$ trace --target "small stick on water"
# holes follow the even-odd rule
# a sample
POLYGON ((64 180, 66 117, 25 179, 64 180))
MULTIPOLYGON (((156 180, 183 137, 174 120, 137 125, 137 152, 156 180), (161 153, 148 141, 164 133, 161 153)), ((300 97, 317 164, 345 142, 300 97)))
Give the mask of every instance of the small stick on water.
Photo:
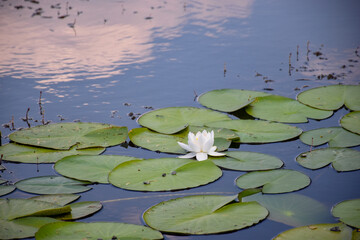
POLYGON ((45 121, 44 112, 42 105, 41 98, 42 100, 42 91, 40 91, 39 103, 40 113, 40 114, 42 118, 42 124, 45 125, 45 121))
POLYGON ((31 126, 29 122, 29 119, 28 114, 30 110, 30 108, 28 108, 26 112, 26 114, 25 119, 24 119, 28 126, 29 129, 31 126))
POLYGON ((12 118, 10 122, 11 122, 11 130, 15 130, 14 117, 13 115, 12 118))
POLYGON ((195 102, 198 96, 195 90, 193 90, 194 92, 194 100, 195 102))
POLYGON ((291 59, 292 53, 289 53, 289 76, 291 76, 291 67, 292 69, 291 63, 291 59))
POLYGON ((297 55, 296 60, 299 61, 299 45, 297 45, 297 53, 296 51, 297 55))
POLYGON ((307 41, 307 61, 309 61, 309 53, 310 51, 309 47, 310 41, 307 41))
POLYGON ((226 77, 226 71, 227 73, 226 65, 226 61, 224 64, 224 77, 226 77))
POLYGON ((37 168, 37 172, 39 172, 39 164, 38 160, 39 160, 37 156, 37 163, 36 164, 37 168))

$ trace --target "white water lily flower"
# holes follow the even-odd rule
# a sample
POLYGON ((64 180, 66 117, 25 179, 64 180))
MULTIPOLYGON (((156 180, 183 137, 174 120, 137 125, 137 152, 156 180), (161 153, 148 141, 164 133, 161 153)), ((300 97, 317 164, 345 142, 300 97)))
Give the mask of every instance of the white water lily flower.
POLYGON ((197 161, 202 161, 207 159, 208 155, 213 156, 222 156, 226 155, 221 153, 215 152, 215 151, 217 147, 213 146, 214 142, 214 131, 208 132, 205 130, 202 132, 197 132, 195 136, 193 132, 189 132, 188 137, 188 145, 183 143, 179 142, 178 143, 181 147, 191 153, 181 156, 178 157, 180 158, 192 158, 196 156, 197 161))

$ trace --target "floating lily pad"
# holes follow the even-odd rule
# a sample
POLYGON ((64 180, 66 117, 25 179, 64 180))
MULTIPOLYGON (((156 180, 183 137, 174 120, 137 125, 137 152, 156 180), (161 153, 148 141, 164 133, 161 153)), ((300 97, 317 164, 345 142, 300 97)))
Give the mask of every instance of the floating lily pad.
POLYGON ((355 111, 357 112, 351 112, 345 115, 340 121, 341 126, 346 129, 357 134, 360 134, 360 111, 355 111))
POLYGON ((114 235, 118 239, 164 239, 161 233, 157 231, 147 227, 138 225, 122 223, 112 222, 94 222, 90 223, 72 222, 58 222, 56 223, 52 223, 42 227, 39 230, 35 235, 37 240, 60 240, 69 239, 73 240, 96 239, 113 239, 114 235))
POLYGON ((243 189, 252 188, 262 187, 262 193, 282 193, 295 191, 307 187, 310 183, 310 178, 306 175, 300 172, 292 170, 282 169, 274 170, 252 172, 241 175, 236 181, 237 186, 243 189))
POLYGON ((325 205, 320 202, 306 196, 300 194, 294 193, 289 193, 287 194, 276 195, 268 194, 257 194, 253 195, 243 198, 243 202, 255 201, 259 202, 262 206, 266 207, 270 213, 268 218, 274 221, 283 223, 284 224, 295 227, 303 226, 311 224, 317 224, 325 222, 329 222, 334 221, 328 209, 325 205))
POLYGON ((331 111, 321 110, 307 106, 293 99, 281 96, 273 95, 269 95, 271 96, 259 97, 253 102, 249 105, 245 109, 248 114, 254 117, 267 120, 280 122, 295 123, 300 123, 307 122, 308 118, 317 119, 324 119, 329 117, 334 113, 331 111))
POLYGON ((226 153, 226 157, 214 158, 210 158, 215 164, 219 166, 227 169, 243 171, 247 171, 266 170, 280 168, 284 163, 278 158, 270 155, 259 153, 254 152, 236 151, 230 151, 226 153))
POLYGON ((98 156, 72 156, 66 157, 56 163, 54 167, 57 172, 64 176, 80 180, 102 183, 108 183, 108 176, 111 170, 121 163, 128 161, 133 160, 138 158, 126 156, 106 155, 102 155, 98 156))
POLYGON ((72 147, 68 150, 57 150, 30 146, 13 143, 9 143, 0 147, 0 154, 3 154, 3 159, 7 161, 15 162, 30 163, 53 163, 67 156, 76 155, 97 155, 103 152, 106 149, 101 147, 93 148, 81 149, 77 149, 76 146, 72 147))
POLYGON ((63 215, 56 216, 57 219, 62 220, 74 220, 86 217, 93 214, 97 212, 102 208, 102 204, 98 201, 84 201, 86 202, 82 202, 74 203, 67 206, 71 207, 71 212, 63 215))
POLYGON ((348 200, 341 202, 334 206, 332 210, 332 214, 336 217, 340 218, 340 221, 344 222, 346 224, 356 228, 360 228, 360 199, 351 199, 353 200, 348 200))
POLYGON ((360 169, 360 152, 356 150, 352 149, 342 148, 325 148, 323 149, 317 149, 310 152, 306 152, 301 154, 297 156, 296 161, 302 166, 306 168, 313 169, 318 169, 328 165, 328 164, 332 163, 333 168, 338 171, 349 171, 356 170, 360 169))
POLYGON ((360 109, 360 85, 331 85, 310 89, 301 93, 297 97, 298 101, 302 102, 302 103, 319 109, 330 110, 334 110, 338 109, 344 105, 352 110, 359 111, 360 109))
POLYGON ((19 181, 15 184, 17 188, 23 191, 31 193, 40 194, 49 194, 70 193, 75 193, 84 192, 90 190, 91 188, 83 185, 89 184, 91 182, 80 181, 59 176, 49 176, 35 177, 26 179, 19 181))
POLYGON ((202 126, 206 123, 213 122, 217 121, 230 120, 231 118, 224 114, 214 111, 208 109, 204 109, 192 107, 169 107, 148 112, 143 115, 138 119, 138 123, 144 127, 148 128, 157 132, 167 134, 171 134, 176 133, 184 129, 189 125, 198 126, 202 126))
POLYGON ((191 126, 178 133, 170 135, 158 133, 150 130, 146 128, 136 128, 129 131, 129 137, 132 142, 138 146, 154 151, 158 151, 162 152, 182 154, 187 153, 184 149, 179 146, 178 142, 188 143, 188 133, 191 132, 195 133, 199 131, 205 130, 209 131, 213 130, 215 135, 214 142, 214 146, 217 146, 217 151, 223 151, 229 148, 232 139, 238 138, 237 134, 233 131, 227 129, 200 127, 191 126))
POLYGON ((261 120, 230 120, 228 121, 223 121, 205 124, 210 127, 225 128, 232 130, 240 137, 240 143, 265 143, 282 141, 294 138, 298 136, 302 133, 302 129, 281 123, 277 123, 261 120))
POLYGON ((246 106, 254 101, 256 97, 260 97, 270 95, 267 93, 254 91, 235 89, 222 89, 218 90, 215 90, 207 92, 201 95, 198 100, 201 104, 209 108, 225 112, 232 112, 240 109, 246 106))
POLYGON ((334 224, 320 224, 305 226, 300 227, 291 229, 283 232, 276 236, 273 240, 298 240, 302 239, 321 240, 354 240, 357 238, 353 238, 353 233, 351 228, 345 225, 340 223, 334 224))
POLYGON ((233 202, 237 196, 203 195, 190 196, 174 199, 160 203, 148 209, 143 215, 146 224, 153 228, 163 232, 187 234, 208 234, 226 232, 241 229, 256 224, 265 218, 269 214, 266 209, 256 202, 250 202, 246 203, 240 202, 233 202))
POLYGON ((64 206, 76 200, 80 197, 80 195, 70 194, 50 194, 48 195, 42 195, 29 198, 30 199, 34 200, 47 202, 54 203, 59 205, 64 206))
POLYGON ((316 146, 328 143, 330 147, 350 147, 360 145, 360 135, 352 133, 340 127, 331 127, 329 128, 324 128, 316 129, 304 132, 300 135, 300 140, 307 145, 316 146))
POLYGON ((17 188, 13 185, 1 185, 0 188, 0 196, 6 195, 14 191, 17 188))
POLYGON ((76 123, 61 123, 45 125, 41 125, 15 132, 9 135, 10 140, 18 143, 55 149, 65 150, 77 144, 77 149, 81 149, 93 147, 107 147, 120 144, 126 140, 127 136, 127 128, 98 123, 85 123, 80 122, 76 123))
POLYGON ((50 216, 62 214, 70 212, 71 208, 68 206, 63 206, 52 203, 45 202, 28 199, 0 199, 0 219, 10 221, 21 217, 36 216, 50 216))
POLYGON ((25 218, 21 218, 10 221, 8 221, 0 219, 0 239, 20 239, 34 237, 39 228, 46 224, 55 222, 59 222, 56 219, 48 217, 23 217, 25 218))
POLYGON ((109 182, 117 187, 131 190, 142 191, 166 191, 196 187, 198 186, 207 184, 216 180, 222 175, 222 171, 211 161, 195 161, 190 159, 172 158, 162 158, 158 159, 136 160, 125 162, 117 166, 109 175, 109 182))

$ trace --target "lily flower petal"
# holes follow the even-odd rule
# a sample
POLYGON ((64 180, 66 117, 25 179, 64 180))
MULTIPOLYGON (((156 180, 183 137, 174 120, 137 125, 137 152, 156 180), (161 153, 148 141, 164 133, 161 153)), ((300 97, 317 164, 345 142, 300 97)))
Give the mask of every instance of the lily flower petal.
POLYGON ((208 157, 207 153, 201 152, 197 153, 196 154, 196 159, 199 161, 207 160, 208 158, 208 157))
POLYGON ((192 150, 192 148, 188 145, 181 142, 177 142, 180 146, 181 147, 187 151, 191 152, 192 150))
POLYGON ((192 152, 189 153, 185 155, 179 156, 179 158, 192 158, 196 156, 196 153, 192 152))

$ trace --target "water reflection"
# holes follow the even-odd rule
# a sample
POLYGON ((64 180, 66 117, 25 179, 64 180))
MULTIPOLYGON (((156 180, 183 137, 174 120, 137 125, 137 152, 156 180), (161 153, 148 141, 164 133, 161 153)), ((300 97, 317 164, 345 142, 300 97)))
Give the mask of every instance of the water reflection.
MULTIPOLYGON (((192 24, 205 27, 213 31, 204 32, 205 36, 216 37, 216 33, 226 33, 224 25, 229 17, 240 18, 247 18, 251 13, 252 0, 232 1, 228 0, 219 2, 215 0, 187 1, 145 1, 141 0, 129 1, 73 1, 58 3, 58 1, 48 1, 37 3, 37 1, 17 1, 2 2, 0 9, 0 47, 2 53, 0 57, 0 77, 9 76, 16 78, 36 78, 40 84, 49 84, 79 80, 105 78, 123 73, 129 64, 139 64, 155 59, 152 53, 155 38, 171 39, 181 35, 183 26, 191 20, 192 24)), ((169 43, 164 41, 161 45, 164 51, 168 48, 169 43)))

